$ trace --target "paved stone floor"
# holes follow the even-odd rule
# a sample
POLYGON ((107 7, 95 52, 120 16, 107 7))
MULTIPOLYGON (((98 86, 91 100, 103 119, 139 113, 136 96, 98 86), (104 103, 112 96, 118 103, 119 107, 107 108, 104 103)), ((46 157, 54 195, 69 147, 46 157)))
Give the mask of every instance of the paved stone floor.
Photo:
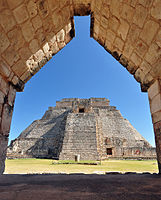
POLYGON ((118 200, 126 199, 131 200, 161 200, 161 175, 157 175, 143 174, 140 175, 136 174, 127 174, 123 175, 119 174, 115 175, 107 174, 109 175, 83 175, 79 174, 67 175, 58 175, 52 174, 54 175, 0 175, 0 200, 80 200, 78 199, 85 200, 118 200))

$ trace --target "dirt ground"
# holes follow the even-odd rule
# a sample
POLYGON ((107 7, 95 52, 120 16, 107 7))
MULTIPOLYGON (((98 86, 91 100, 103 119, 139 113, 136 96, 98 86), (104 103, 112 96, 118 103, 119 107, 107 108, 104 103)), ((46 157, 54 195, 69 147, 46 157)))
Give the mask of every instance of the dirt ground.
POLYGON ((77 174, 65 175, 52 174, 36 175, 0 175, 0 200, 106 200, 127 200, 161 200, 161 175, 153 174, 115 174, 99 175, 93 174, 89 175, 77 174))

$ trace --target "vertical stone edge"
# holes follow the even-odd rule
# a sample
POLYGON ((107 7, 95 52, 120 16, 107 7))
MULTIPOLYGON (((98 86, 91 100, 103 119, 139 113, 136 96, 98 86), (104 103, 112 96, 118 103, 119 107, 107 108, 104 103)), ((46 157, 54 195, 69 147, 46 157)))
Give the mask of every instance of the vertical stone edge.
POLYGON ((10 128, 12 116, 14 105, 15 98, 16 94, 16 90, 14 86, 10 83, 3 79, 4 78, 0 76, 0 174, 4 174, 3 173, 5 169, 5 164, 6 154, 8 143, 8 139, 10 128))
POLYGON ((148 92, 149 101, 151 114, 152 118, 153 125, 155 137, 156 148, 157 158, 159 174, 161 174, 161 80, 159 79, 158 79, 149 87, 148 92))

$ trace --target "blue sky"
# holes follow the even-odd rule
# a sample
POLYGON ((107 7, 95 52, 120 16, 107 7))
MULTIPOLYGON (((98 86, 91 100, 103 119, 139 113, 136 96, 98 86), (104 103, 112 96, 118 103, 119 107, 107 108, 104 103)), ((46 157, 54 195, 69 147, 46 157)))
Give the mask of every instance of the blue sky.
POLYGON ((16 137, 33 121, 41 118, 49 106, 55 106, 57 100, 61 100, 63 98, 70 98, 74 97, 78 98, 105 97, 110 100, 110 105, 115 106, 120 111, 124 118, 128 119, 133 126, 154 146, 155 146, 153 128, 151 118, 147 93, 142 93, 140 89, 140 85, 136 82, 132 75, 98 44, 94 39, 90 38, 90 17, 75 17, 75 23, 76 37, 64 48, 49 61, 25 86, 24 92, 20 93, 17 93, 16 98, 10 134, 10 140, 16 137))

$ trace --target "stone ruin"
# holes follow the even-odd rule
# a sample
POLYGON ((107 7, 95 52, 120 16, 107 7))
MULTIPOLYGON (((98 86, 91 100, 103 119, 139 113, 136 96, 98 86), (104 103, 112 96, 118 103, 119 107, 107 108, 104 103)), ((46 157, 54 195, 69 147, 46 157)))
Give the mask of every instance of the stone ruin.
POLYGON ((90 15, 91 20, 90 27, 90 36, 95 40, 123 66, 126 68, 140 84, 142 92, 147 92, 148 94, 150 108, 154 130, 159 173, 161 173, 161 39, 161 0, 35 0, 0 0, 0 174, 4 173, 7 146, 16 92, 22 92, 25 85, 52 57, 62 49, 75 37, 74 16, 81 16, 90 15))
POLYGON ((127 119, 123 118, 119 110, 115 107, 109 105, 109 100, 105 98, 93 98, 87 99, 71 98, 67 98, 56 102, 56 107, 49 107, 49 108, 41 119, 35 121, 21 133, 19 137, 12 141, 7 151, 7 158, 52 158, 64 160, 73 160, 76 155, 80 155, 80 160, 97 160, 111 158, 124 159, 131 158, 129 159, 148 158, 156 158, 156 151, 137 131, 130 123, 127 119))

